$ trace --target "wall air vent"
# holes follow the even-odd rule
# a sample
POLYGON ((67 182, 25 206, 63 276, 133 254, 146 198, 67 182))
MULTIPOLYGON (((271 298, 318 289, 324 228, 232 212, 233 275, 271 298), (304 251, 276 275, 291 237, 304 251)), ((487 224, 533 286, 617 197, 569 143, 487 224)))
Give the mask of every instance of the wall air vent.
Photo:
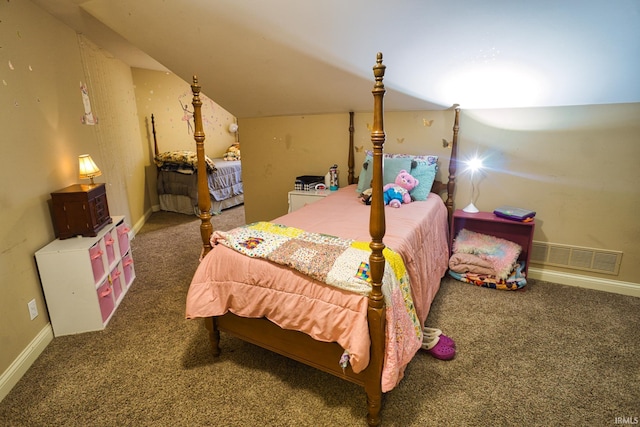
POLYGON ((616 275, 619 271, 622 255, 621 251, 604 250, 567 245, 549 243, 534 241, 532 251, 530 258, 531 263, 569 268, 579 270, 616 275))

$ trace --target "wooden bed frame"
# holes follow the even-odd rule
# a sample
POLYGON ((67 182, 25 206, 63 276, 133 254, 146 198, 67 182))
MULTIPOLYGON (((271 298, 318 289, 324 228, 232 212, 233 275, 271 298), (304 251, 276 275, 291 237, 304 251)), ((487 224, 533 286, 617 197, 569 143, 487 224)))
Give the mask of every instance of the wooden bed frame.
MULTIPOLYGON (((214 357, 220 355, 219 340, 221 330, 244 340, 362 386, 366 391, 368 409, 367 422, 369 426, 379 426, 382 396, 381 379, 385 349, 385 306, 381 288, 385 262, 382 252, 385 247, 383 239, 385 232, 385 209, 382 191, 383 185, 382 170, 385 135, 383 124, 383 99, 385 92, 383 81, 386 66, 382 64, 382 54, 378 52, 376 64, 373 68, 375 80, 373 91, 374 101, 373 125, 371 135, 373 146, 373 177, 370 221, 371 247, 370 265, 372 282, 372 289, 369 295, 368 320, 371 342, 370 363, 362 372, 355 374, 349 365, 344 371, 337 363, 344 351, 337 343, 318 342, 303 332, 283 329, 266 319, 242 318, 230 312, 221 316, 205 319, 214 357)), ((446 205, 451 219, 453 208, 453 196, 455 185, 459 108, 455 108, 452 149, 448 172, 448 183, 435 182, 431 191, 438 194, 447 191, 446 205)), ((199 170, 204 170, 204 135, 200 110, 202 103, 199 96, 201 88, 195 75, 192 84, 195 127, 194 136, 196 143, 199 170)), ((200 228, 203 246, 202 257, 211 250, 210 238, 212 229, 208 197, 198 197, 201 223, 200 228)), ((350 143, 348 182, 354 183, 353 113, 350 113, 350 143)), ((199 180, 199 195, 208 195, 206 180, 199 180)))

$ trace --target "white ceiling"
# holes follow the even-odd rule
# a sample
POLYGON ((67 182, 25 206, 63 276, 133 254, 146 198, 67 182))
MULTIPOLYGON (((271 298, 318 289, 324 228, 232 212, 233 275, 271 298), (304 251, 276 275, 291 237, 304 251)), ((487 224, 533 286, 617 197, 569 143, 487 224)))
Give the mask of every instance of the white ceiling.
POLYGON ((465 108, 503 108, 640 102, 640 0, 394 0, 162 0, 31 0, 132 67, 169 70, 190 83, 192 75, 197 74, 204 93, 237 117, 365 111, 372 110, 372 70, 377 52, 382 52, 387 66, 385 108, 389 110, 444 109, 456 103, 465 108))

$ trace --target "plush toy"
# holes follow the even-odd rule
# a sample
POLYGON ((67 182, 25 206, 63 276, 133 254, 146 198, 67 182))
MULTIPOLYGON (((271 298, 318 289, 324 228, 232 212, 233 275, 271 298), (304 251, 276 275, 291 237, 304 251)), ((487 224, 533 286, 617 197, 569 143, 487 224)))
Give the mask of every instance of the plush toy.
POLYGON ((368 188, 361 193, 360 196, 361 201, 366 205, 371 205, 372 189, 370 188, 368 188))
POLYGON ((240 146, 239 142, 236 142, 228 148, 224 154, 223 159, 226 161, 232 161, 241 160, 240 146))
POLYGON ((411 203, 412 199, 409 193, 412 189, 418 186, 419 181, 411 175, 405 170, 401 170, 396 177, 395 181, 384 186, 383 188, 384 204, 396 208, 401 206, 402 203, 406 204, 411 203))

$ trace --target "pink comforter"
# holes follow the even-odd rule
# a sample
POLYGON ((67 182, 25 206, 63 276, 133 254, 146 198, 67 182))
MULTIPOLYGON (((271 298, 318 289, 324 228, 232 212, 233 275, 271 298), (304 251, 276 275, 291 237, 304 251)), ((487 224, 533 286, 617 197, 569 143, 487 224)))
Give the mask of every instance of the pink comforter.
MULTIPOLYGON (((368 365, 370 341, 367 320, 368 297, 341 290, 308 278, 297 272, 260 259, 249 258, 221 245, 216 245, 202 261, 194 276, 187 296, 186 315, 188 319, 221 315, 229 311, 244 317, 266 317, 283 328, 302 331, 319 341, 336 342, 350 352, 350 362, 354 372, 360 372, 368 365)), ((424 322, 448 264, 448 240, 447 211, 440 198, 431 194, 427 201, 402 205, 399 209, 386 207, 386 232, 383 243, 403 257, 411 282, 412 295, 420 323, 424 322)), ((334 235, 347 239, 369 241, 369 207, 362 204, 357 197, 356 185, 343 188, 318 202, 271 221, 280 224, 299 228, 307 231, 334 235)), ((382 390, 386 392, 396 387, 411 356, 397 365, 384 364, 382 390)), ((396 343, 387 341, 387 347, 396 343)))

